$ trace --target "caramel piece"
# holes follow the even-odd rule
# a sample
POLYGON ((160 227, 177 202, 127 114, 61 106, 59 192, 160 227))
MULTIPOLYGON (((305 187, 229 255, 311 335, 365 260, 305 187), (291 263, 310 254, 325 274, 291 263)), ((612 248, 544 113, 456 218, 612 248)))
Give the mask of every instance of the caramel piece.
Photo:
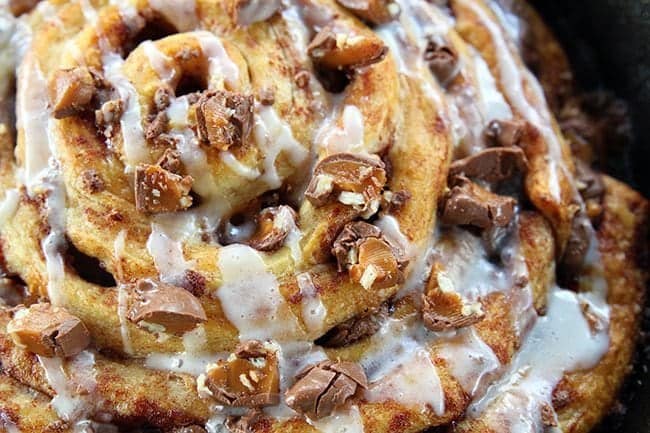
POLYGON ((92 74, 87 67, 75 67, 77 68, 56 71, 49 84, 49 95, 54 117, 58 119, 72 116, 88 109, 97 90, 96 84, 92 74))
POLYGON ((146 327, 152 330, 159 328, 164 332, 176 334, 181 334, 191 330, 201 323, 207 320, 206 314, 199 300, 185 289, 161 282, 149 279, 142 279, 130 288, 130 305, 127 315, 128 319, 140 326, 146 327))
POLYGON ((512 178, 518 173, 522 173, 527 170, 528 164, 523 150, 517 147, 495 147, 482 150, 475 154, 452 163, 449 172, 449 177, 464 176, 474 179, 480 179, 489 182, 500 182, 512 178))
POLYGON ((221 360, 207 367, 206 374, 199 377, 199 390, 205 392, 216 400, 220 404, 236 407, 259 407, 279 404, 280 379, 278 363, 276 352, 270 345, 252 340, 240 345, 226 361, 221 360))
POLYGON ((261 211, 257 218, 257 230, 247 243, 251 247, 261 251, 269 252, 277 250, 283 246, 285 240, 289 234, 296 226, 296 213, 291 207, 285 205, 281 206, 267 208, 261 211))
POLYGON ((426 290, 422 297, 423 302, 422 313, 423 320, 426 328, 434 332, 438 332, 466 327, 475 324, 482 320, 485 316, 480 303, 471 304, 467 302, 454 289, 453 284, 440 268, 435 264, 428 281, 426 290))
POLYGON ((194 180, 189 176, 184 177, 170 172, 157 165, 143 164, 139 164, 136 168, 135 179, 136 207, 140 212, 156 213, 173 212, 183 210, 188 208, 192 205, 193 199, 189 194, 194 180))
POLYGON ((386 23, 396 18, 400 12, 399 6, 394 1, 388 0, 337 0, 338 3, 350 11, 358 17, 363 20, 374 25, 378 25, 386 23))
POLYGON ((83 322, 60 307, 55 307, 48 303, 39 303, 17 311, 7 326, 7 331, 17 346, 24 348, 38 355, 49 357, 72 357, 84 350, 90 343, 90 334, 83 322))
POLYGON ((441 85, 445 86, 454 78, 458 71, 458 55, 452 47, 445 43, 433 39, 429 39, 424 54, 424 59, 428 64, 431 71, 441 85))
POLYGON ((381 199, 381 192, 387 181, 385 165, 378 157, 343 153, 337 153, 329 156, 320 161, 314 171, 313 176, 305 193, 306 198, 315 206, 322 206, 334 200, 350 206, 359 211, 364 213, 363 217, 368 217, 377 212, 381 199))
POLYGON ((358 389, 367 389, 368 384, 365 373, 359 364, 351 362, 342 362, 324 361, 306 369, 297 376, 297 381, 285 394, 287 405, 296 411, 307 416, 312 419, 318 419, 330 415, 338 408, 342 406, 357 393, 358 389))
POLYGON ((196 112, 199 140, 222 151, 226 151, 232 146, 240 146, 247 140, 250 135, 254 121, 254 99, 252 95, 246 96, 236 93, 225 91, 211 91, 203 94, 197 103, 196 112))
POLYGON ((447 195, 442 210, 442 221, 447 224, 454 225, 472 225, 484 229, 495 226, 504 227, 508 225, 514 216, 516 201, 512 198, 495 194, 468 180, 461 178, 458 185, 454 186, 447 195))
POLYGON ((388 50, 381 39, 371 34, 367 35, 358 34, 338 23, 332 22, 323 27, 310 43, 307 50, 312 59, 319 65, 327 69, 337 70, 358 68, 376 63, 384 58, 388 50))
POLYGON ((487 145, 505 147, 518 146, 522 138, 524 130, 525 122, 520 120, 492 120, 485 129, 483 134, 487 145))

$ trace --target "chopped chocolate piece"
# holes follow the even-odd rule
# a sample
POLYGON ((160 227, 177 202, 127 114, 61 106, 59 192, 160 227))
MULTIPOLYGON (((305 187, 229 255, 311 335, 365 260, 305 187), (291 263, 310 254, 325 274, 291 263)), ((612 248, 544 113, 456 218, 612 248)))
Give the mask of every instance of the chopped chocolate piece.
POLYGON ((261 104, 267 106, 271 106, 274 104, 275 100, 275 94, 273 90, 271 89, 261 89, 258 94, 258 98, 261 104))
POLYGON ((388 190, 383 192, 382 202, 381 206, 384 211, 390 214, 398 212, 403 208, 411 197, 411 195, 408 191, 404 190, 393 192, 388 190))
POLYGON ((517 174, 527 171, 528 164, 524 153, 522 149, 518 147, 495 147, 481 150, 475 154, 452 163, 449 172, 449 177, 453 177, 462 175, 473 179, 480 179, 489 182, 500 182, 511 178, 517 174))
POLYGON ((266 423, 270 422, 263 412, 257 408, 249 411, 244 415, 240 417, 233 416, 229 416, 226 421, 226 427, 229 429, 230 433, 255 433, 261 431, 267 431, 264 427, 266 423))
POLYGON ((470 181, 461 178, 460 184, 453 187, 446 197, 442 209, 442 220, 445 224, 454 225, 472 225, 484 229, 495 226, 504 227, 510 223, 514 215, 516 201, 510 197, 495 194, 470 181))
POLYGON ((114 126, 118 124, 123 113, 123 104, 122 100, 111 100, 102 104, 101 108, 95 111, 95 122, 97 126, 107 138, 112 138, 114 126))
POLYGON ((7 325, 7 332, 12 338, 16 345, 39 355, 49 357, 72 357, 84 350, 90 343, 90 335, 83 322, 60 307, 55 307, 48 303, 32 304, 29 308, 23 308, 16 311, 13 318, 7 325))
POLYGON ((336 1, 361 19, 373 25, 378 25, 386 23, 396 18, 400 14, 400 9, 397 3, 391 0, 338 0, 336 1))
POLYGON ((304 70, 299 70, 301 71, 297 72, 294 78, 296 84, 299 88, 304 89, 308 87, 310 82, 311 76, 311 75, 308 71, 304 70))
POLYGON ((335 348, 347 346, 367 337, 375 334, 380 328, 382 323, 388 316, 388 305, 382 304, 379 308, 361 316, 354 317, 338 325, 329 331, 322 337, 318 340, 318 344, 325 347, 331 347, 335 348))
POLYGON ((170 101, 172 92, 170 88, 166 87, 161 87, 156 90, 154 97, 154 104, 157 111, 160 112, 166 109, 170 105, 170 101))
POLYGON ((17 17, 18 16, 29 12, 37 5, 40 0, 9 0, 9 8, 12 14, 17 17))
POLYGON ((586 214, 581 211, 574 218, 572 223, 571 232, 561 260, 561 271, 568 277, 572 277, 579 273, 583 266, 590 243, 590 222, 586 214))
POLYGON ((446 86, 456 75, 458 71, 458 55, 454 49, 446 43, 429 38, 424 54, 424 59, 428 64, 431 71, 441 85, 446 86))
POLYGON ((60 119, 75 115, 88 109, 97 90, 95 80, 89 69, 85 67, 77 67, 75 68, 56 71, 49 84, 49 90, 50 102, 52 106, 54 117, 60 119))
POLYGON ((93 169, 89 169, 82 172, 82 183, 85 190, 91 194, 95 194, 101 192, 105 189, 105 184, 101 176, 93 169))
POLYGON ((236 407, 259 407, 279 404, 279 370, 276 350, 269 345, 256 341, 247 341, 239 346, 231 356, 226 361, 220 360, 216 363, 208 366, 205 374, 199 377, 199 388, 215 399, 220 404, 236 407))
POLYGON ((427 284, 426 290, 422 297, 423 302, 422 315, 425 326, 431 331, 438 332, 466 327, 475 324, 482 320, 485 316, 480 303, 469 304, 459 293, 454 291, 453 285, 449 279, 441 269, 439 265, 434 265, 427 284))
POLYGON ((282 4, 281 0, 235 0, 235 14, 234 18, 238 25, 243 26, 247 26, 259 22, 265 21, 272 17, 281 8, 282 4))
POLYGON ((387 47, 380 38, 370 34, 361 35, 336 22, 331 22, 321 29, 308 46, 308 53, 317 64, 325 68, 337 70, 358 68, 370 65, 382 60, 388 51, 387 47))
POLYGON ((197 103, 196 114, 198 126, 198 136, 201 141, 225 152, 232 146, 239 146, 246 142, 250 135, 254 121, 254 97, 226 91, 210 91, 203 94, 197 103))
POLYGON ((305 193, 306 198, 315 206, 321 206, 335 200, 348 205, 361 212, 363 217, 369 217, 377 212, 381 199, 381 192, 387 181, 384 163, 376 156, 368 156, 345 153, 329 155, 318 163, 305 193))
POLYGON ((175 174, 179 174, 181 170, 182 166, 182 162, 180 157, 180 153, 176 150, 167 148, 157 162, 157 165, 166 170, 170 172, 175 174))
POLYGON ((146 126, 145 131, 145 138, 148 140, 153 140, 157 137, 164 133, 167 128, 167 125, 169 120, 166 112, 162 111, 156 115, 150 123, 146 126))
POLYGON ((130 295, 131 301, 127 318, 140 326, 153 330, 160 327, 161 331, 176 334, 181 334, 191 330, 201 323, 208 320, 200 301, 185 289, 151 279, 141 279, 130 287, 130 295))
POLYGON ((524 122, 520 120, 492 120, 484 130, 484 135, 486 143, 489 146, 509 147, 519 145, 524 129, 524 122))
POLYGON ((248 245, 260 251, 270 252, 275 251, 282 247, 289 233, 296 228, 296 220, 297 216, 294 210, 290 206, 283 205, 276 207, 272 207, 262 210, 256 218, 257 228, 254 234, 247 242, 248 245))
POLYGON ((351 362, 343 362, 323 361, 306 369, 297 376, 297 380, 291 388, 286 391, 285 395, 287 405, 296 411, 307 416, 312 419, 319 419, 329 415, 343 405, 357 393, 358 389, 366 389, 368 385, 365 373, 359 364, 351 362))
POLYGON ((135 178, 136 206, 139 211, 151 213, 156 213, 173 212, 189 208, 192 204, 193 199, 189 194, 194 180, 188 176, 183 177, 168 171, 157 165, 143 164, 139 164, 136 168, 135 178))
POLYGON ((361 240, 368 238, 380 238, 382 234, 379 228, 371 224, 360 221, 346 224, 341 232, 335 241, 332 247, 332 254, 337 258, 338 267, 339 273, 353 264, 357 263, 358 257, 358 247, 361 240))
POLYGON ((598 201, 602 200, 605 190, 601 175, 591 168, 588 164, 581 160, 577 159, 576 164, 577 186, 579 191, 584 199, 597 199, 598 201))

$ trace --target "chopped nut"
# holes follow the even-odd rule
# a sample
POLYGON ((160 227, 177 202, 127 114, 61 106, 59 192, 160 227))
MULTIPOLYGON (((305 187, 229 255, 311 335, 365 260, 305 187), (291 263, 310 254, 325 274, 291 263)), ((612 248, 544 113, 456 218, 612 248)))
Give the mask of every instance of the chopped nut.
POLYGON ((374 25, 378 25, 386 23, 396 18, 400 12, 399 6, 394 2, 390 0, 337 0, 337 2, 360 18, 361 19, 374 25))
POLYGON ((522 149, 518 147, 493 147, 481 151, 475 154, 455 162, 451 164, 448 177, 463 176, 474 179, 480 179, 489 182, 498 182, 512 178, 517 173, 527 171, 528 164, 524 153, 522 149))
POLYGON ((377 310, 373 310, 368 313, 350 319, 338 325, 329 331, 317 341, 320 346, 337 348, 347 346, 376 333, 379 329, 382 323, 388 316, 388 305, 382 304, 377 310))
POLYGON ((485 316, 480 303, 471 304, 462 298, 454 289, 453 283, 444 273, 438 265, 434 265, 428 281, 426 291, 422 296, 423 302, 422 314, 424 323, 427 328, 432 331, 437 332, 466 327, 475 324, 482 320, 485 316))
POLYGON ((368 385, 365 373, 359 364, 351 362, 342 362, 324 361, 306 369, 297 375, 297 381, 285 394, 287 405, 296 411, 307 416, 312 419, 318 419, 329 415, 344 404, 356 394, 359 389, 366 389, 368 385))
POLYGON ((514 146, 518 146, 522 138, 525 124, 522 120, 494 120, 489 123, 484 132, 485 142, 490 146, 509 147, 514 146))
POLYGON ((142 326, 153 325, 157 327, 162 327, 161 331, 176 334, 181 334, 191 330, 199 324, 208 320, 200 301, 185 289, 161 282, 149 279, 142 279, 130 287, 130 295, 131 301, 127 317, 133 322, 142 326))
POLYGON ((105 184, 101 176, 93 169, 88 169, 90 170, 85 170, 82 174, 82 183, 85 190, 92 194, 99 193, 105 189, 105 184))
POLYGON ((220 360, 216 363, 209 365, 203 378, 206 387, 210 396, 214 398, 219 404, 236 407, 258 407, 279 404, 279 370, 276 352, 270 345, 252 340, 240 345, 227 361, 220 360))
POLYGON ((282 247, 286 238, 292 230, 296 228, 296 220, 297 216, 294 210, 290 206, 283 205, 281 206, 267 208, 261 211, 257 218, 257 229, 253 236, 248 240, 247 244, 260 251, 274 251, 282 247))
POLYGON ((495 194, 464 178, 457 178, 458 183, 446 196, 442 211, 442 221, 447 224, 454 225, 472 225, 484 229, 495 226, 504 227, 508 225, 514 216, 515 200, 510 197, 495 194))
POLYGON ((254 99, 252 95, 247 96, 226 91, 210 91, 203 94, 197 103, 196 114, 198 126, 198 136, 201 141, 225 152, 232 146, 240 146, 247 140, 251 133, 254 119, 254 99))
POLYGON ((89 108, 92 100, 97 90, 96 84, 93 76, 87 67, 75 67, 77 68, 56 71, 49 84, 49 90, 50 102, 52 106, 54 117, 60 119, 74 115, 84 111, 89 108))
POLYGON ((281 0, 236 0, 235 5, 235 14, 234 18, 238 25, 243 26, 247 26, 258 22, 262 22, 267 20, 273 16, 278 11, 282 5, 281 0))
POLYGON ((428 64, 431 71, 441 85, 445 86, 454 78, 458 71, 458 55, 454 49, 446 43, 430 38, 427 43, 427 46, 424 53, 424 59, 428 64))
POLYGON ((316 206, 322 206, 336 198, 341 202, 352 206, 369 217, 378 210, 382 190, 386 183, 386 176, 385 165, 378 157, 344 153, 339 153, 327 157, 320 161, 316 167, 312 178, 305 193, 307 199, 316 206))
POLYGON ((143 164, 139 164, 136 168, 135 179, 136 201, 136 206, 139 211, 151 213, 156 213, 173 212, 186 209, 190 207, 192 203, 192 198, 189 194, 194 180, 188 176, 183 177, 170 172, 157 165, 143 164))
POLYGON ((38 355, 49 357, 59 356, 64 357, 75 356, 86 348, 90 343, 90 335, 83 322, 60 307, 55 307, 48 303, 39 303, 17 311, 7 326, 7 331, 17 346, 24 348, 38 355))
POLYGON ((323 27, 308 46, 308 53, 317 64, 329 69, 352 69, 370 65, 383 59, 388 49, 380 38, 370 34, 361 35, 338 23, 332 22, 323 27))

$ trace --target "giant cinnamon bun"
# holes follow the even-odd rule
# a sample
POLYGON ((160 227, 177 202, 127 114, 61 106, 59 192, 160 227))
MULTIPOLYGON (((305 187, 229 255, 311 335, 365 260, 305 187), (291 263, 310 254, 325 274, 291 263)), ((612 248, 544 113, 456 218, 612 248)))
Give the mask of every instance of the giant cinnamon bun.
POLYGON ((582 112, 562 110, 579 94, 563 51, 533 10, 524 2, 385 0, 191 0, 52 0, 37 2, 10 1, 2 16, 0 127, 0 237, 2 274, 0 318, 0 425, 8 432, 126 431, 149 428, 167 432, 417 432, 422 431, 495 432, 544 431, 589 432, 607 412, 631 362, 647 274, 642 262, 649 203, 625 184, 593 170, 590 137, 581 137, 566 116, 582 112))

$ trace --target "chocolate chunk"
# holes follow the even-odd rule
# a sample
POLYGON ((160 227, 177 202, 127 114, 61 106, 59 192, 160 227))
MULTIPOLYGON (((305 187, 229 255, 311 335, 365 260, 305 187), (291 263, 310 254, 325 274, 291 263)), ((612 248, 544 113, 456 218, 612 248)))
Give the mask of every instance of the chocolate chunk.
POLYGON ((95 111, 95 123, 96 125, 108 140, 114 136, 114 128, 119 122, 123 113, 123 100, 110 100, 102 104, 101 108, 95 111))
POLYGON ((260 409, 254 409, 249 411, 243 416, 239 417, 233 416, 228 417, 225 424, 230 433, 254 433, 262 431, 267 431, 267 426, 271 422, 260 409))
POLYGON ((82 184, 85 190, 91 194, 95 194, 101 192, 105 189, 105 184, 102 178, 97 171, 92 169, 89 169, 82 172, 82 184))
POLYGON ((199 140, 222 151, 226 151, 232 146, 239 146, 246 142, 250 135, 254 121, 254 99, 252 95, 247 96, 237 93, 225 91, 210 91, 203 94, 197 103, 196 112, 199 140))
POLYGON ((181 159, 180 154, 177 150, 168 148, 164 152, 157 162, 157 165, 163 169, 175 174, 180 174, 182 167, 182 163, 181 159))
POLYGON ((484 130, 484 137, 487 145, 490 146, 509 147, 514 146, 518 146, 522 138, 525 124, 520 120, 492 120, 484 130))
POLYGON ((15 344, 28 350, 38 355, 49 357, 72 357, 84 350, 90 343, 90 335, 83 322, 60 307, 55 307, 48 303, 33 304, 28 308, 19 309, 7 326, 7 332, 12 338, 15 344))
POLYGON ((495 226, 504 227, 508 225, 514 216, 516 201, 510 197, 495 194, 463 178, 458 185, 454 186, 446 196, 442 209, 442 220, 445 224, 454 225, 472 225, 484 229, 495 226))
POLYGON ((329 155, 318 163, 305 193, 306 198, 315 206, 319 207, 335 200, 359 210, 365 218, 377 212, 380 203, 382 190, 387 180, 386 176, 385 165, 378 157, 344 153, 329 155))
POLYGON ((429 38, 424 54, 424 59, 428 64, 429 68, 441 85, 446 86, 456 75, 458 71, 458 54, 452 47, 445 43, 429 38))
POLYGON ((378 25, 386 23, 396 18, 400 12, 399 6, 393 0, 337 0, 337 2, 350 11, 362 20, 374 25, 378 25))
POLYGON ((82 112, 89 108, 97 90, 95 80, 88 67, 77 67, 75 68, 56 71, 49 84, 49 95, 54 117, 58 119, 72 116, 82 112))
POLYGON ((207 320, 206 314, 199 300, 185 289, 151 279, 141 279, 129 288, 130 300, 130 305, 127 316, 129 320, 141 326, 147 327, 152 330, 161 327, 161 331, 176 334, 181 334, 191 330, 201 323, 207 320))
POLYGON ((371 34, 359 34, 347 27, 343 24, 333 21, 323 27, 310 43, 307 49, 309 55, 318 65, 327 69, 338 70, 360 68, 381 61, 385 56, 388 49, 381 39, 371 34))
POLYGON ((168 171, 157 165, 144 164, 140 164, 136 167, 135 178, 136 207, 140 212, 156 213, 173 212, 189 208, 192 204, 192 198, 189 194, 194 180, 188 176, 183 177, 168 171))
POLYGON ((585 200, 590 199, 596 199, 600 202, 605 192, 605 187, 601 175, 591 168, 588 164, 581 160, 577 159, 576 162, 577 187, 582 196, 585 200))
POLYGON ((237 24, 241 26, 247 26, 258 22, 262 22, 267 20, 280 10, 282 4, 281 0, 236 0, 234 9, 235 13, 234 19, 237 24))
POLYGON ((312 419, 317 419, 327 416, 346 403, 349 399, 353 398, 359 389, 366 389, 368 385, 365 373, 359 364, 351 362, 342 362, 324 361, 306 369, 298 375, 294 384, 285 394, 287 405, 296 411, 307 416, 312 419))
POLYGON ((395 213, 400 211, 406 204, 411 198, 411 194, 405 190, 395 192, 389 191, 384 191, 381 205, 383 210, 388 213, 395 213))
POLYGON ((452 163, 449 172, 449 177, 453 177, 462 175, 473 179, 480 179, 489 182, 500 182, 512 178, 518 173, 527 172, 528 162, 522 149, 518 147, 495 147, 482 150, 475 154, 452 163))
POLYGON ((206 431, 204 428, 197 425, 190 425, 192 426, 188 426, 176 428, 170 431, 170 433, 206 433, 206 431))
POLYGON ((449 279, 442 271, 439 265, 434 265, 428 281, 426 289, 422 296, 423 305, 422 308, 422 318, 427 329, 435 332, 439 332, 466 327, 475 324, 482 320, 485 316, 480 303, 469 303, 458 293, 454 289, 453 284, 449 279))
POLYGON ((583 266, 590 244, 590 222, 587 216, 584 212, 579 212, 573 219, 571 230, 565 250, 560 263, 561 271, 565 277, 572 277, 579 273, 583 266))
POLYGON ((360 221, 346 224, 341 232, 333 244, 331 252, 337 260, 339 273, 341 272, 357 261, 358 247, 361 240, 368 238, 380 238, 382 234, 379 228, 371 224, 360 221))
POLYGON ((208 366, 205 375, 198 377, 199 389, 211 396, 220 404, 236 407, 259 407, 279 404, 279 370, 276 350, 271 346, 254 340, 242 343, 226 361, 220 360, 216 363, 208 366))
POLYGON ((554 409, 550 404, 545 402, 542 405, 540 410, 542 422, 544 426, 549 427, 558 427, 558 422, 556 413, 554 409))
POLYGON ((29 12, 37 5, 40 0, 9 0, 9 8, 12 14, 17 17, 18 16, 29 12))
POLYGON ((145 129, 145 138, 148 140, 153 140, 165 132, 169 119, 165 111, 161 111, 156 115, 151 122, 149 122, 145 129))
POLYGON ((347 346, 367 337, 375 334, 379 329, 384 320, 388 317, 388 305, 382 304, 379 308, 366 314, 354 317, 338 325, 329 331, 316 342, 321 346, 334 348, 347 346))
POLYGON ((296 220, 297 216, 294 210, 290 206, 283 205, 281 206, 267 208, 261 211, 256 218, 257 228, 254 234, 246 243, 250 246, 260 251, 270 252, 275 251, 282 247, 289 233, 296 228, 296 220))

